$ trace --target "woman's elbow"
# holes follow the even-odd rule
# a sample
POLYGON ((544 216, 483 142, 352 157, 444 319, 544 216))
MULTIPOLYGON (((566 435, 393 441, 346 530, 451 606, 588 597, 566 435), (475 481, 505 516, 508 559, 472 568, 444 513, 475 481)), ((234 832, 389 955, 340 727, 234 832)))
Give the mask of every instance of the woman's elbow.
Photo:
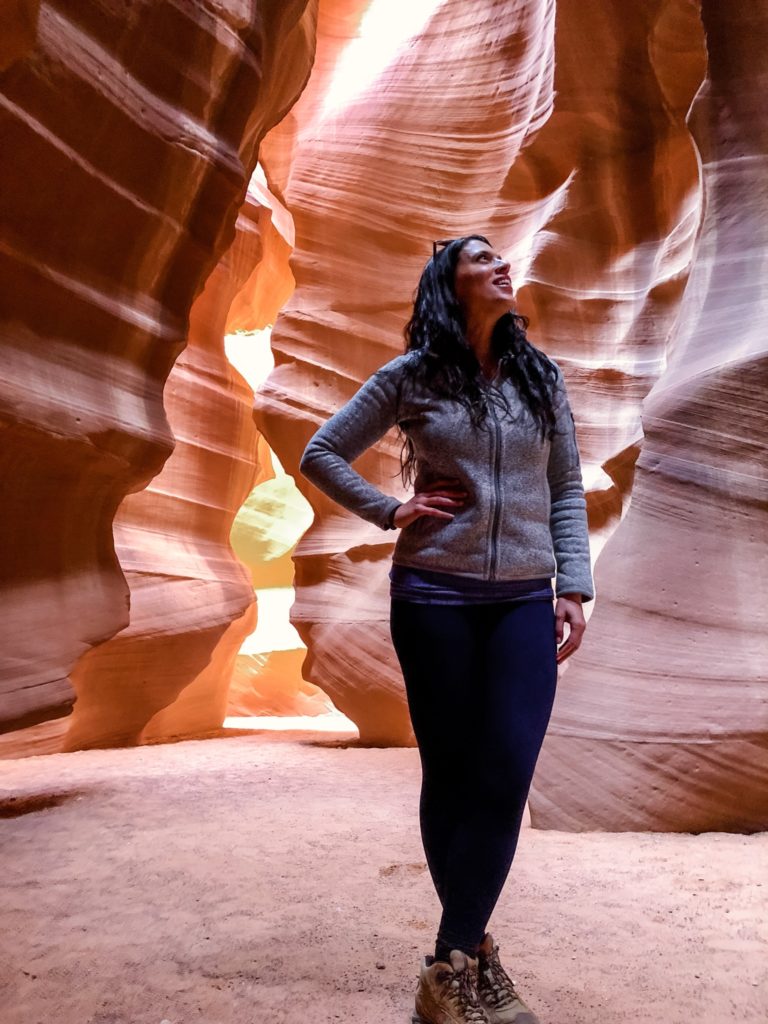
POLYGON ((304 450, 299 461, 298 469, 301 474, 308 478, 311 476, 312 466, 314 459, 314 454, 312 442, 310 441, 304 450))
POLYGON ((323 473, 328 453, 326 446, 314 435, 309 441, 299 461, 299 472, 314 484, 323 473))

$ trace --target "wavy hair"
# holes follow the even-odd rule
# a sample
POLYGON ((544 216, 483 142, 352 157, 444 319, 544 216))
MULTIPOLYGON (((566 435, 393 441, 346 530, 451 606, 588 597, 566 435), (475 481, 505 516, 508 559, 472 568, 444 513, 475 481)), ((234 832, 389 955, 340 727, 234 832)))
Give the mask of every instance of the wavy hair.
MULTIPOLYGON (((406 371, 408 377, 433 390, 438 396, 458 401, 467 409, 474 425, 482 424, 488 413, 488 402, 492 400, 479 362, 467 340, 465 315, 454 288, 455 272, 462 249, 470 240, 478 240, 490 245, 488 239, 478 233, 435 244, 433 255, 424 268, 415 294, 412 316, 404 327, 405 352, 420 351, 423 358, 413 361, 406 371)), ((491 350, 498 363, 500 378, 513 381, 521 398, 536 422, 542 437, 553 437, 555 425, 554 398, 557 371, 549 358, 529 342, 526 336, 527 318, 511 311, 502 315, 495 325, 491 337, 491 350)), ((400 456, 401 478, 406 489, 416 478, 416 458, 412 441, 397 427, 404 441, 400 456)))

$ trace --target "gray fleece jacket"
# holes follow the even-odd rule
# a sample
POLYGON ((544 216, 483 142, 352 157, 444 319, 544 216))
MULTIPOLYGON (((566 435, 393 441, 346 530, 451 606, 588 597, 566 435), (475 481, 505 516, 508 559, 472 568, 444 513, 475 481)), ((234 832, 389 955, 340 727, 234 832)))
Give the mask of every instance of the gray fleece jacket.
POLYGON ((403 370, 408 360, 422 357, 414 351, 396 357, 376 371, 347 403, 315 432, 305 449, 299 467, 302 474, 337 503, 383 529, 390 529, 390 517, 402 501, 379 491, 349 466, 397 423, 414 445, 418 470, 414 485, 415 492, 443 477, 457 478, 468 493, 463 505, 450 508, 453 520, 423 515, 400 531, 391 560, 397 564, 499 581, 556 575, 555 594, 582 593, 584 601, 594 598, 585 502, 575 428, 562 373, 557 363, 556 435, 553 441, 543 439, 511 380, 496 381, 488 386, 490 398, 503 389, 512 415, 491 400, 489 415, 480 427, 473 426, 468 412, 459 402, 443 399, 404 378, 403 370))

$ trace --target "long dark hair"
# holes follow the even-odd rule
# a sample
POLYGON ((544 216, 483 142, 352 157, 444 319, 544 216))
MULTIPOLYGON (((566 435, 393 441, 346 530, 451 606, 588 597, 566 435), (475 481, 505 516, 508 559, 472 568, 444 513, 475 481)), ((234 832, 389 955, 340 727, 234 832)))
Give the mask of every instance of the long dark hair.
MULTIPOLYGON (((435 244, 435 251, 423 271, 416 291, 412 316, 405 326, 406 352, 418 350, 423 354, 407 368, 407 377, 429 387, 439 396, 458 401, 467 408, 474 425, 482 424, 488 413, 488 402, 492 400, 476 356, 467 341, 465 316, 454 289, 455 270, 463 247, 471 240, 478 240, 490 245, 487 238, 478 233, 435 244)), ((555 367, 545 354, 533 346, 526 337, 527 318, 511 311, 501 316, 494 327, 491 339, 491 350, 498 364, 500 377, 514 382, 521 398, 536 422, 542 436, 553 437, 555 424, 554 405, 554 386, 557 375, 555 367)), ((416 458, 411 438, 405 437, 400 459, 403 484, 406 488, 414 481, 416 474, 416 458)))

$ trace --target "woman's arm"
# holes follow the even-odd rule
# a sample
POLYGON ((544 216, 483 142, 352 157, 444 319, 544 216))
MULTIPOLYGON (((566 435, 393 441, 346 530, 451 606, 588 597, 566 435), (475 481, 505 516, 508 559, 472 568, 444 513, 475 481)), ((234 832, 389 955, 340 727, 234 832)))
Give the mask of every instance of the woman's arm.
POLYGON ((562 372, 557 366, 558 374, 556 405, 556 433, 551 445, 547 471, 551 501, 550 527, 557 566, 556 595, 562 597, 576 593, 581 594, 583 602, 594 598, 594 588, 591 570, 588 528, 580 459, 576 438, 575 427, 562 372))
POLYGON ((392 517, 401 503, 397 498, 385 495, 350 467, 350 463, 378 441, 396 422, 398 393, 397 376, 388 363, 369 378, 349 401, 319 428, 311 438, 301 458, 299 468, 302 474, 338 504, 385 530, 394 528, 392 517))

